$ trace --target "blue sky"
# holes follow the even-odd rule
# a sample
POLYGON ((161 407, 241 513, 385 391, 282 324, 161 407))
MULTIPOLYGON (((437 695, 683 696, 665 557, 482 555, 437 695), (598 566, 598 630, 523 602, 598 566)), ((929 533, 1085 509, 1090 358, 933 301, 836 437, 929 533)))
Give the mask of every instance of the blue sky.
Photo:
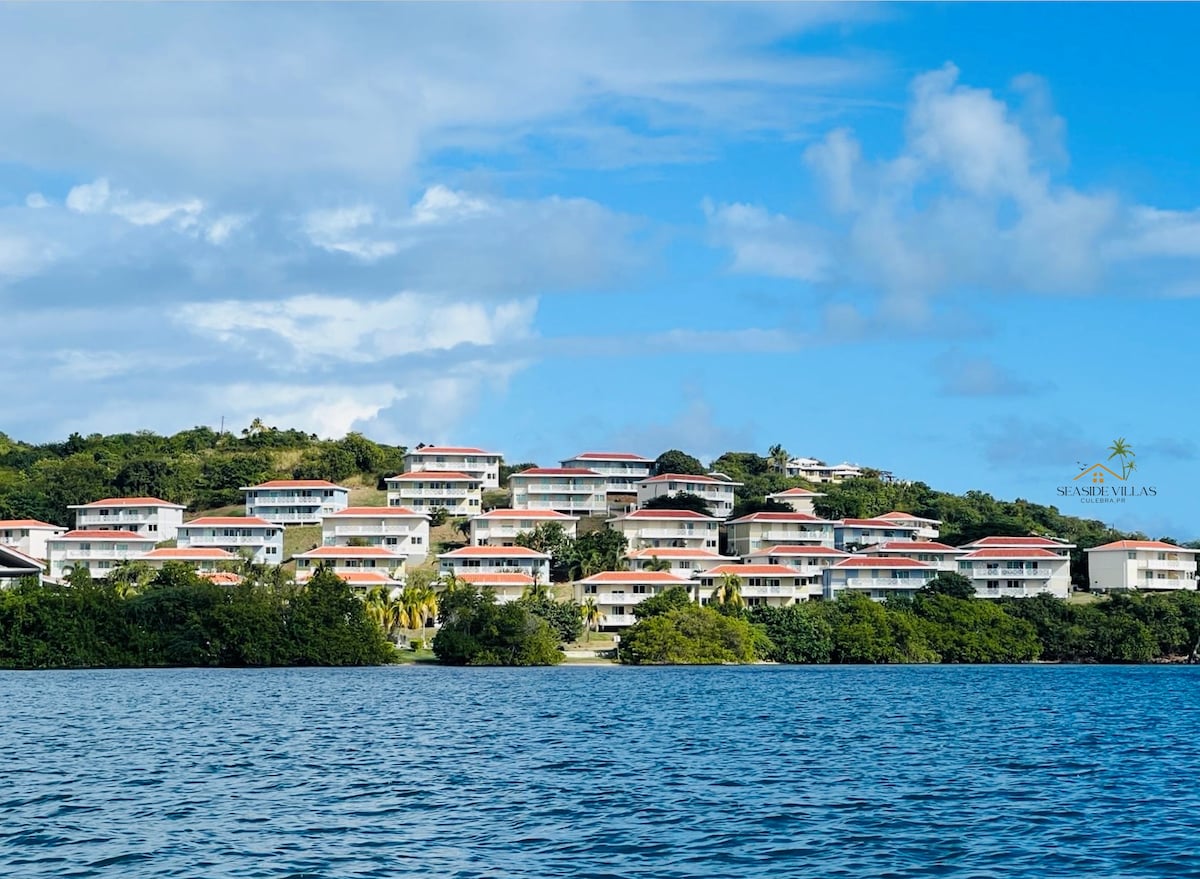
POLYGON ((1158 488, 1157 498, 1100 509, 1066 501, 1062 510, 1178 539, 1200 537, 1195 334, 1200 321, 1200 64, 1192 43, 1200 10, 1189 4, 845 5, 72 5, 0 5, 0 289, 9 377, 2 430, 30 442, 83 433, 269 421, 335 436, 357 429, 383 441, 475 443, 544 464, 592 447, 654 454, 678 446, 704 457, 781 443, 794 453, 879 466, 941 488, 1056 503, 1055 489, 1122 435, 1138 453, 1139 479, 1158 488))

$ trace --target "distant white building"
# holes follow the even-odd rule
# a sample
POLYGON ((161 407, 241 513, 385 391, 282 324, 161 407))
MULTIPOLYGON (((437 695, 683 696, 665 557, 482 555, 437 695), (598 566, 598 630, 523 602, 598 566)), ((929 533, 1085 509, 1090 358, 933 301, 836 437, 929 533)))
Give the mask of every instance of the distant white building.
POLYGON ((434 471, 426 470, 399 474, 386 479, 388 506, 406 508, 415 512, 430 513, 438 509, 444 509, 451 517, 475 516, 481 511, 482 493, 482 483, 477 476, 455 471, 434 471))
POLYGON ((578 517, 568 515, 551 510, 497 509, 472 517, 470 521, 470 544, 478 546, 513 546, 518 533, 533 531, 540 524, 553 523, 560 525, 567 537, 574 539, 577 534, 578 517))
POLYGON ((1069 557, 1054 551, 1038 547, 997 547, 972 550, 959 558, 959 573, 971 580, 977 598, 1030 597, 1045 593, 1064 599, 1069 598, 1071 587, 1069 557))
POLYGON ((522 547, 468 546, 438 555, 441 574, 452 574, 457 577, 468 575, 512 573, 523 574, 543 584, 550 583, 550 555, 522 547))
POLYGON ((672 588, 682 588, 688 591, 689 599, 693 598, 693 584, 691 580, 671 573, 648 571, 630 571, 616 572, 601 572, 575 582, 575 599, 582 604, 590 598, 595 601, 603 616, 598 625, 599 630, 612 631, 627 628, 637 621, 632 609, 646 599, 672 588))
POLYGON ((621 532, 626 537, 628 550, 668 548, 701 549, 718 552, 720 520, 693 511, 683 510, 650 510, 640 509, 607 521, 610 527, 621 532))
POLYGON ((345 579, 344 575, 365 573, 375 575, 370 579, 378 585, 398 585, 405 580, 406 556, 391 551, 381 546, 354 547, 350 546, 322 546, 294 556, 296 564, 296 581, 302 583, 311 578, 320 567, 324 566, 345 579))
POLYGON ((585 452, 561 462, 563 468, 582 468, 589 469, 604 476, 606 481, 606 493, 611 494, 637 495, 637 484, 652 475, 654 460, 630 453, 618 452, 585 452))
POLYGON ((914 514, 898 511, 891 511, 875 518, 884 521, 889 521, 899 525, 912 527, 916 529, 913 533, 915 539, 921 541, 936 541, 940 534, 941 520, 921 517, 914 514))
POLYGON ((847 479, 863 475, 863 469, 857 465, 846 463, 829 465, 818 459, 813 458, 797 457, 790 460, 786 466, 785 475, 794 478, 800 478, 812 483, 839 483, 847 479))
POLYGON ((794 487, 767 495, 766 499, 791 506, 793 511, 809 515, 815 515, 814 503, 817 498, 826 497, 824 493, 798 487, 794 487))
POLYGON ((764 565, 780 565, 788 567, 797 572, 802 579, 797 582, 807 588, 809 595, 823 595, 824 570, 850 555, 826 545, 776 545, 750 553, 744 559, 747 564, 764 565))
POLYGON ((902 523, 882 518, 866 519, 849 518, 836 521, 834 547, 848 551, 875 544, 896 541, 912 541, 920 529, 920 526, 902 523))
POLYGON ((32 519, 22 519, 18 520, 0 520, 0 546, 10 547, 27 556, 44 561, 47 555, 46 548, 46 540, 66 533, 69 529, 32 519))
POLYGON ((464 571, 454 576, 480 590, 488 589, 492 591, 498 604, 505 604, 519 599, 535 582, 533 577, 528 574, 517 572, 481 573, 476 571, 464 571))
POLYGON ((31 577, 41 580, 44 570, 41 561, 11 546, 0 545, 0 588, 16 583, 20 579, 31 577))
POLYGON ((1075 545, 1062 540, 1038 536, 988 536, 962 545, 960 548, 969 550, 986 549, 1021 549, 1028 548, 1043 549, 1064 557, 1069 557, 1070 550, 1074 549, 1075 545))
POLYGON ((637 501, 639 507, 644 507, 650 500, 660 497, 673 497, 681 493, 686 493, 698 496, 706 502, 712 515, 721 520, 729 517, 736 502, 735 490, 743 484, 711 476, 698 476, 675 474, 663 474, 642 480, 637 486, 637 501))
POLYGON ((333 514, 349 505, 349 489, 324 480, 273 480, 253 486, 246 486, 239 489, 246 494, 246 516, 260 518, 282 526, 294 525, 320 524, 322 517, 333 514))
POLYGON ((239 556, 244 552, 249 553, 251 561, 257 564, 277 565, 283 561, 283 527, 260 517, 207 516, 194 519, 179 525, 176 541, 179 548, 216 548, 239 556))
POLYGON ((777 545, 808 545, 833 546, 835 537, 835 523, 805 513, 756 512, 726 522, 728 551, 740 557, 777 545))
POLYGON ((156 541, 175 540, 178 527, 181 523, 185 506, 150 497, 108 498, 85 504, 68 506, 76 512, 76 530, 109 531, 127 531, 149 537, 156 541))
POLYGON ((679 577, 689 578, 696 572, 710 569, 719 565, 737 563, 738 558, 723 556, 710 550, 704 549, 674 548, 665 547, 633 550, 628 552, 626 557, 629 561, 629 566, 632 571, 645 571, 656 561, 670 565, 668 572, 679 577))
POLYGON ((845 593, 861 594, 878 601, 893 597, 911 597, 938 574, 938 570, 931 564, 903 557, 882 558, 855 555, 845 558, 823 571, 823 590, 825 599, 835 599, 845 593))
POLYGON ((810 578, 787 565, 746 563, 722 565, 695 575, 701 604, 710 604, 712 594, 726 576, 732 575, 738 577, 741 596, 748 606, 764 605, 780 607, 806 600, 820 598, 822 594, 821 585, 812 583, 810 578))
POLYGON ((349 507, 322 519, 322 538, 324 546, 349 546, 355 544, 381 547, 389 551, 406 557, 408 567, 418 566, 426 560, 429 550, 429 515, 405 508, 390 507, 349 507))
POLYGON ((969 551, 937 542, 927 541, 889 541, 863 547, 857 554, 878 557, 903 557, 927 563, 935 567, 938 571, 955 572, 959 570, 958 559, 969 551))
POLYGON ((520 510, 551 510, 570 515, 589 516, 603 516, 608 512, 607 478, 593 470, 582 468, 532 468, 509 476, 508 484, 512 494, 512 508, 520 510))
POLYGON ((1094 591, 1108 591, 1116 589, 1147 591, 1170 590, 1192 590, 1197 588, 1197 550, 1178 546, 1159 541, 1124 540, 1086 549, 1090 588, 1094 591))
POLYGON ((502 453, 486 451, 477 447, 426 446, 422 448, 410 450, 403 458, 404 473, 436 472, 441 473, 451 472, 469 475, 479 482, 483 490, 500 488, 499 475, 502 453))
POLYGON ((226 572, 240 560, 239 556, 216 547, 177 547, 154 549, 135 559, 159 571, 167 562, 176 562, 185 564, 200 574, 213 574, 226 572))
POLYGON ((47 544, 49 578, 59 581, 76 568, 85 568, 96 579, 108 576, 112 569, 123 562, 132 560, 144 555, 154 548, 156 542, 154 538, 132 532, 105 530, 76 530, 48 539, 47 544))

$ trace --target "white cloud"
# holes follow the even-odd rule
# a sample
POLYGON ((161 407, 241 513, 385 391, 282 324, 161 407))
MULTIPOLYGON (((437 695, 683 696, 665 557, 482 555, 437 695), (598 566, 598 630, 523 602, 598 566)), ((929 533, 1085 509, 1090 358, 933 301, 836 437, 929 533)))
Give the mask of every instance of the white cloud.
POLYGON ((33 192, 26 196, 25 202, 26 206, 33 209, 39 209, 47 207, 51 204, 41 192, 33 192))
POLYGON ((462 192, 454 191, 443 185, 435 185, 428 188, 417 203, 412 207, 411 221, 418 225, 451 222, 492 212, 493 206, 483 199, 474 197, 462 192))
POLYGON ((715 240, 731 249, 734 254, 733 270, 743 272, 758 273, 813 282, 824 280, 828 275, 828 254, 821 244, 819 231, 778 214, 771 214, 757 206, 738 203, 716 206, 706 201, 704 207, 715 240))
POLYGON ((89 183, 77 185, 70 190, 66 199, 66 208, 78 213, 98 213, 108 205, 111 193, 109 183, 106 178, 101 178, 89 183))
POLYGON ((940 378, 940 393, 950 396, 971 397, 1001 397, 1024 396, 1036 393, 1045 387, 1016 376, 990 358, 983 356, 970 356, 957 352, 950 352, 935 360, 934 367, 940 378))
POLYGON ((314 245, 327 251, 345 253, 365 261, 370 262, 395 254, 399 248, 395 242, 383 240, 371 240, 358 234, 365 227, 374 226, 377 218, 375 209, 367 205, 357 205, 350 207, 310 211, 304 219, 304 229, 309 239, 314 245))
POLYGON ((204 210, 204 203, 196 198, 177 202, 160 202, 141 200, 117 204, 112 207, 112 212, 137 226, 158 225, 174 217, 182 228, 193 226, 196 217, 204 210))

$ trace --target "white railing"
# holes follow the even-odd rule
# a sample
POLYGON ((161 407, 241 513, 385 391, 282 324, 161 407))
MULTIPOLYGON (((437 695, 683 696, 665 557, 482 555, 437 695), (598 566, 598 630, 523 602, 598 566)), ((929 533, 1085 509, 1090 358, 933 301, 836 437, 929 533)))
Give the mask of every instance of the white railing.
POLYGON ((454 488, 437 489, 433 488, 416 488, 409 486, 405 486, 397 490, 392 491, 402 502, 405 497, 426 498, 446 498, 463 499, 480 495, 480 489, 454 488))
MULTIPOLYGON (((315 494, 311 495, 295 494, 267 494, 247 493, 247 501, 250 506, 311 506, 316 507, 335 504, 338 499, 339 495, 323 495, 315 494)), ((343 499, 347 495, 340 495, 343 499)))
POLYGON ((1160 579, 1154 578, 1150 579, 1138 580, 1133 583, 1134 588, 1145 590, 1175 590, 1186 589, 1190 590, 1195 588, 1196 584, 1194 580, 1188 577, 1181 577, 1173 579, 1164 578, 1160 579))
POLYGON ((630 592, 614 592, 610 593, 600 593, 594 596, 597 604, 608 605, 633 605, 652 597, 652 593, 637 594, 630 592))
POLYGON ((557 483, 538 482, 534 483, 517 480, 511 484, 515 493, 538 494, 591 494, 604 490, 601 484, 557 483))
POLYGON ((275 524, 302 524, 309 523, 318 524, 323 516, 320 510, 276 512, 257 510, 252 514, 275 524))
POLYGON ((600 627, 626 626, 631 626, 637 622, 637 618, 631 614, 626 614, 622 615, 616 614, 605 614, 599 623, 600 627))
POLYGON ((928 579, 932 579, 932 573, 929 578, 855 578, 849 579, 843 583, 834 583, 834 589, 841 587, 856 589, 889 588, 901 587, 916 590, 924 586, 928 579))
POLYGON ((75 559, 124 560, 135 558, 152 547, 148 547, 131 550, 99 549, 69 549, 53 553, 55 558, 75 559))
POLYGON ((264 535, 256 536, 244 535, 230 536, 199 534, 185 535, 181 532, 177 539, 177 545, 181 547, 188 546, 212 546, 235 545, 249 546, 266 545, 281 542, 269 538, 264 535))
POLYGON ((326 534, 331 533, 335 536, 407 536, 413 529, 406 525, 382 524, 378 525, 336 525, 331 528, 325 527, 326 534))
POLYGON ((1037 570, 1012 568, 990 569, 983 569, 977 568, 969 572, 973 579, 1049 579, 1052 575, 1050 571, 1041 569, 1037 570))
POLYGON ((741 594, 745 597, 765 597, 778 596, 795 597, 797 589, 792 586, 759 586, 743 585, 741 588, 741 594))
MULTIPOLYGON (((794 541, 827 541, 831 543, 834 537, 832 529, 825 531, 801 530, 774 530, 762 531, 755 535, 752 531, 749 536, 751 541, 768 542, 779 542, 784 543, 794 541)), ((740 526, 733 526, 740 529, 740 526)))
POLYGON ((77 527, 84 527, 88 525, 113 525, 126 523, 141 524, 154 523, 158 522, 158 515, 147 513, 140 514, 130 513, 121 513, 109 515, 103 515, 95 513, 86 513, 79 511, 76 518, 77 527))
POLYGON ((637 538, 657 538, 693 540, 715 539, 718 533, 717 528, 688 530, 650 527, 642 527, 634 529, 627 529, 622 532, 628 535, 632 533, 637 538))
POLYGON ((1151 559, 1143 561, 1138 564, 1138 567, 1153 570, 1188 571, 1195 571, 1195 561, 1151 559))

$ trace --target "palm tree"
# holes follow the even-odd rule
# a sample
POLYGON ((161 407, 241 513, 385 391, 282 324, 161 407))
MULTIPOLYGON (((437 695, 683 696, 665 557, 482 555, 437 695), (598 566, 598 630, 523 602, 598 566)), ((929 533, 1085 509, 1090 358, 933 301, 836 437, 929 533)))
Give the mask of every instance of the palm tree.
POLYGON ((532 583, 525 588, 522 597, 533 601, 540 602, 548 601, 551 598, 548 584, 541 582, 540 575, 535 575, 532 583))
POLYGON ((373 588, 366 595, 364 601, 367 616, 378 625, 390 639, 393 627, 393 610, 390 590, 385 586, 381 585, 373 588))
POLYGON ((652 554, 651 560, 643 564, 643 570, 647 571, 662 572, 668 572, 672 569, 669 561, 660 558, 652 554))
POLYGON ((1126 479, 1130 471, 1134 469, 1132 460, 1135 454, 1131 446, 1130 447, 1123 437, 1114 441, 1109 448, 1110 451, 1109 460, 1115 457, 1120 457, 1122 462, 1122 479, 1126 479))
POLYGON ((780 473, 786 475, 787 466, 790 461, 790 455, 786 449, 780 444, 774 444, 768 451, 768 458, 771 467, 780 473))
POLYGON ((582 617, 587 635, 587 639, 590 643, 590 635, 593 628, 598 628, 598 626, 605 616, 597 604, 594 596, 588 596, 580 608, 582 617))
POLYGON ((118 596, 123 599, 134 597, 142 591, 154 580, 155 572, 144 562, 133 560, 127 560, 117 565, 107 576, 108 583, 112 585, 118 596))
POLYGON ((711 598, 719 604, 737 608, 743 607, 745 603, 741 591, 741 579, 734 573, 724 573, 712 594, 711 598))

